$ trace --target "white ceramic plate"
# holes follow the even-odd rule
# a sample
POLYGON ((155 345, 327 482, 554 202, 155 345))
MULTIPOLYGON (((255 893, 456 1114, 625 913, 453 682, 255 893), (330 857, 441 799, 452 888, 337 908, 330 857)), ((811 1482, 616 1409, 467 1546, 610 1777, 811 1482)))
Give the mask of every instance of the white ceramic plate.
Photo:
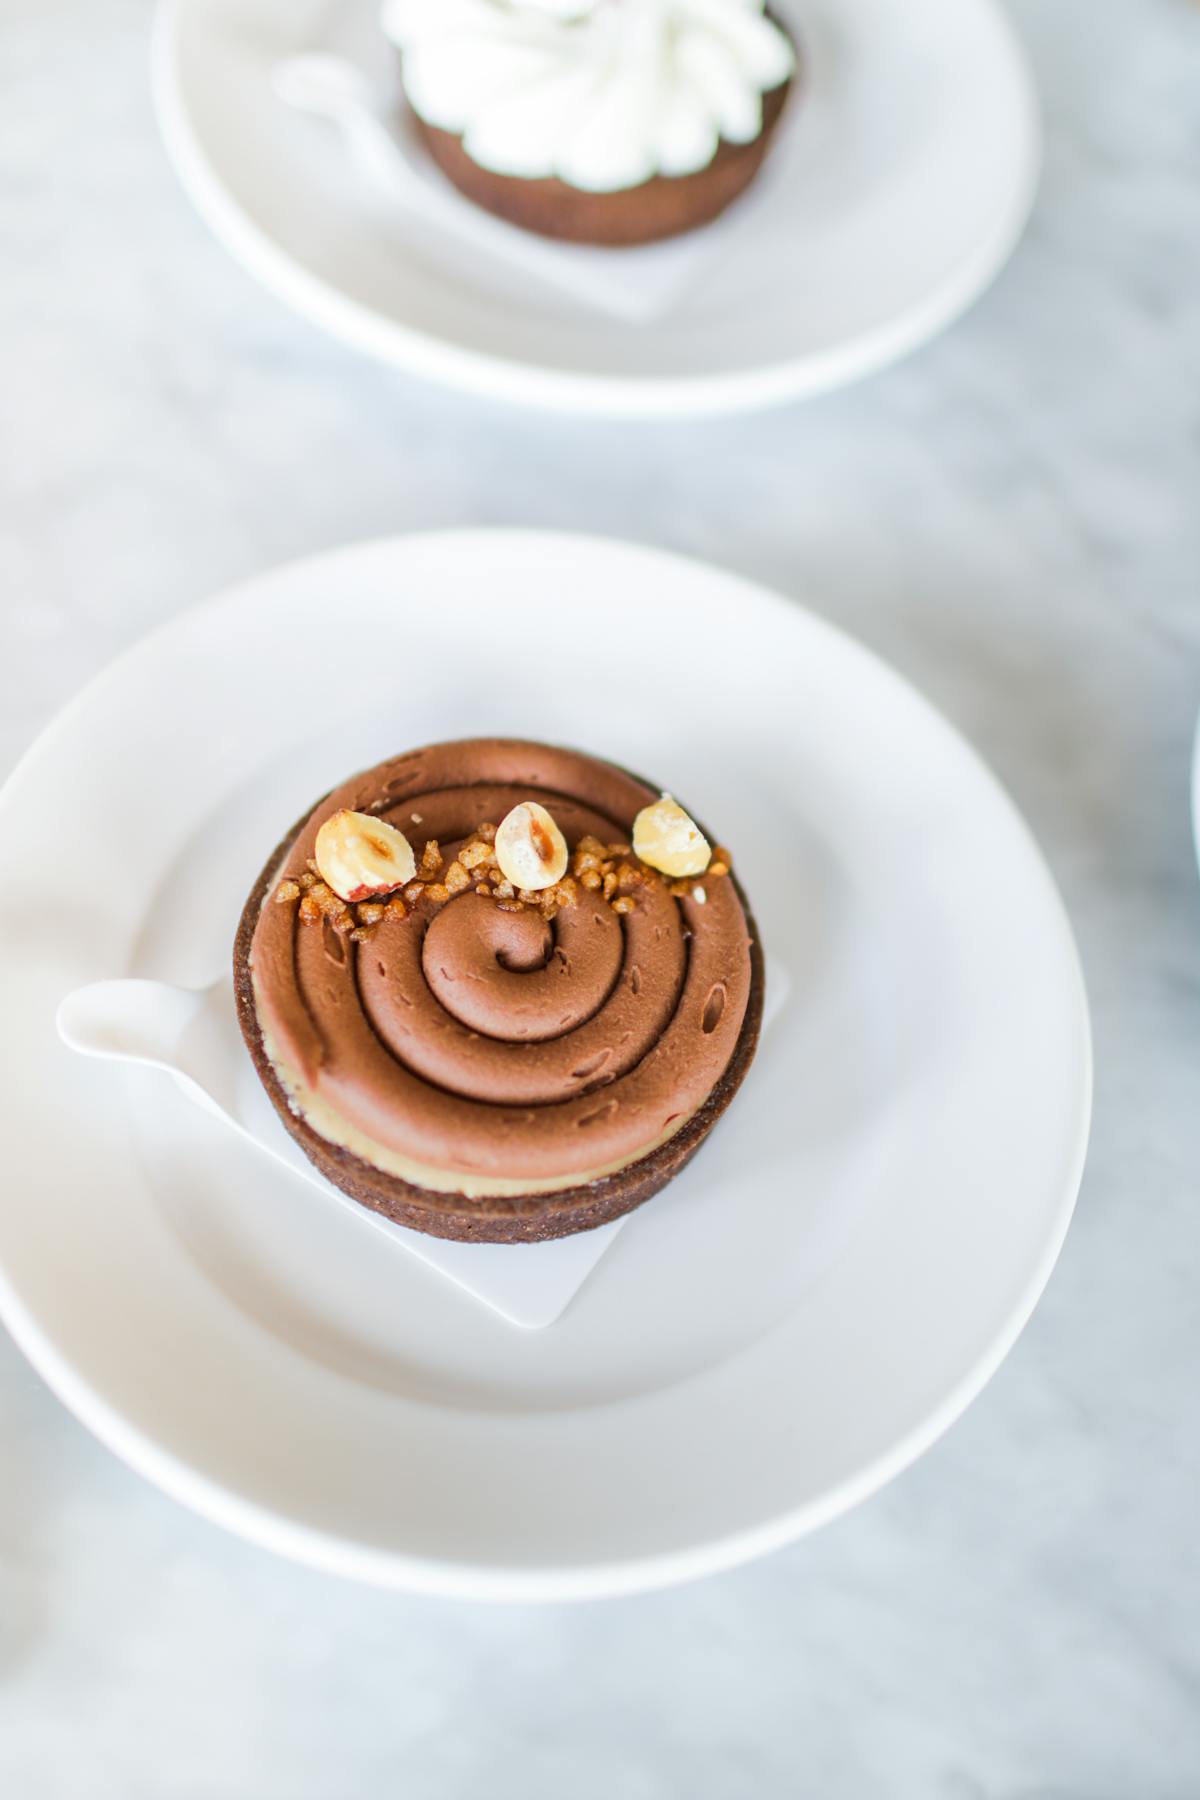
POLYGON ((7 1161, 0 1215, 0 1300, 16 1338, 69 1407, 134 1467, 209 1516, 284 1553, 377 1582, 460 1595, 557 1598, 630 1590, 694 1576, 777 1546, 858 1501, 927 1447, 985 1383, 1025 1322, 1058 1253, 1080 1177, 1091 1100, 1088 1012, 1069 926, 1041 858, 1007 798, 953 730, 887 668, 825 623, 733 576, 658 553, 585 538, 474 532, 371 543, 276 571, 179 618, 119 659, 62 714, 24 759, 0 798, 0 918, 8 1057, 0 1104, 7 1161), (519 1333, 196 1110, 160 1076, 82 1061, 57 1042, 54 1011, 64 991, 98 977, 138 973, 200 986, 224 966, 243 895, 284 827, 345 772, 407 745, 482 729, 567 740, 649 771, 721 822, 790 995, 736 1104, 690 1170, 630 1220, 562 1320, 542 1333, 519 1333))
POLYGON ((376 29, 374 0, 163 0, 154 59, 155 96, 168 149, 195 204, 232 253, 287 303, 358 348, 422 375, 517 402, 614 414, 663 415, 740 410, 810 395, 876 370, 936 334, 976 298, 1008 258, 1032 204, 1040 153, 1036 104, 1025 62, 1001 9, 987 0, 794 0, 785 8, 803 42, 805 82, 755 191, 713 229, 714 257, 690 295, 664 319, 635 326, 608 318, 427 238, 350 166, 330 129, 284 108, 271 91, 271 70, 296 51, 348 47, 362 65, 384 71, 389 53, 376 29))

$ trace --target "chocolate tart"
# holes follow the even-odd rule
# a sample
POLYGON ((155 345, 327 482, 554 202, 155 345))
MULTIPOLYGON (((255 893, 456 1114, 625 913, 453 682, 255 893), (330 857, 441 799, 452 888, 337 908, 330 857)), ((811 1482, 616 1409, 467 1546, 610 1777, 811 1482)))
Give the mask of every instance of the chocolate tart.
POLYGON ((796 77, 763 96, 763 127, 756 139, 740 145, 722 140, 712 161, 701 170, 678 176, 656 175, 634 187, 606 192, 585 191, 554 177, 528 178, 495 173, 470 158, 460 136, 429 124, 412 112, 413 127, 436 163, 456 188, 480 207, 528 231, 557 240, 608 247, 632 247, 669 239, 714 221, 744 192, 759 172, 796 77))
POLYGON ((602 865, 620 876, 610 899, 571 878, 538 905, 498 900, 486 887, 486 865, 452 895, 428 874, 462 869, 458 853, 480 847, 476 828, 530 799, 548 807, 581 865, 587 845, 628 845, 633 819, 659 792, 624 770, 581 753, 513 740, 484 739, 437 745, 389 760, 347 782, 315 806, 269 858, 245 904, 233 951, 238 1020, 258 1074, 285 1127, 319 1170, 344 1193, 401 1225, 464 1242, 538 1242, 607 1224, 652 1197, 691 1160, 743 1081, 757 1045, 765 990, 761 949, 745 896, 732 873, 671 884, 625 852, 602 865), (313 849, 320 824, 342 808, 379 817, 404 832, 420 855, 427 837, 439 840, 419 895, 408 885, 392 909, 378 904, 316 916, 313 894, 337 911, 336 897, 314 884, 313 849))

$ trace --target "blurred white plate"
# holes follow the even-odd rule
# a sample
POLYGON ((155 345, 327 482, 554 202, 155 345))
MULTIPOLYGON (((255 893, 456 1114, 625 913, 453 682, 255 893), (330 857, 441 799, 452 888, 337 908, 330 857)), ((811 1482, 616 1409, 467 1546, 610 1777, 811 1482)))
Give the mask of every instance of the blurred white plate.
POLYGON ((930 1444, 986 1381, 1014 1340, 1049 1275, 1071 1212, 1085 1149, 1091 1086, 1087 1008, 1071 934, 1045 865, 1008 799, 954 731, 885 666, 817 618, 733 576, 641 548, 542 534, 464 533, 372 543, 275 571, 178 618, 114 663, 43 734, 0 795, 0 969, 9 1055, 0 1100, 6 1167, 0 1206, 0 1310, 20 1344, 65 1402, 122 1457, 189 1505, 272 1548, 363 1579, 428 1591, 535 1599, 610 1593, 685 1579, 777 1546, 861 1499, 930 1444), (57 1001, 81 982, 130 973, 203 986, 224 968, 244 895, 280 831, 341 775, 400 747, 475 730, 536 734, 614 756, 693 796, 727 836, 790 994, 736 1103, 693 1166, 627 1224, 560 1322, 537 1334, 512 1328, 193 1106, 158 1074, 85 1062, 56 1039, 57 1001))
MULTIPOLYGON (((613 414, 665 415, 742 410, 814 394, 879 368, 936 334, 972 302, 1002 267, 1024 226, 1035 190, 1040 151, 1036 102, 1024 59, 1003 12, 990 0, 796 0, 784 8, 802 41, 803 79, 766 168, 750 194, 711 230, 712 253, 687 297, 663 318, 636 324, 606 317, 432 231, 365 180, 332 130, 283 106, 272 89, 272 72, 290 55, 316 50, 346 52, 369 73, 386 77, 390 52, 377 29, 373 0, 162 0, 155 45, 153 85, 168 150, 194 203, 232 253, 279 296, 318 324, 368 353, 427 377, 526 404, 613 414)), ((654 257, 652 250, 609 254, 654 257)))

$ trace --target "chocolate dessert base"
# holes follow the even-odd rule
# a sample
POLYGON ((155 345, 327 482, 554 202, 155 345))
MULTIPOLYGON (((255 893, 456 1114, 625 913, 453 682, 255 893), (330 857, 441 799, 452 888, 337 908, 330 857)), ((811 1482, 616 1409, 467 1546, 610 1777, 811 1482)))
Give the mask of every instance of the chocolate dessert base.
POLYGON ((763 131, 749 144, 733 144, 722 140, 712 161, 704 169, 681 176, 655 176, 635 187, 600 194, 577 188, 557 178, 529 178, 499 174, 481 166, 466 153, 461 137, 413 117, 416 129, 443 173, 465 196, 484 209, 534 233, 559 240, 611 247, 630 247, 671 238, 713 221, 737 199, 758 173, 793 83, 787 82, 763 97, 763 131))
POLYGON ((741 886, 737 886, 750 934, 751 984, 745 1017, 732 1058, 701 1109, 665 1143, 611 1175, 553 1193, 469 1198, 425 1188, 378 1169, 345 1149, 331 1144, 294 1112, 264 1048, 255 1005, 249 956, 258 916, 282 858, 312 812, 289 832, 263 869, 242 913, 234 946, 233 975, 239 1024, 261 1082, 288 1132, 320 1172, 338 1189, 399 1225, 450 1240, 502 1243, 534 1243, 593 1229, 628 1213, 660 1191, 690 1161, 736 1093, 753 1058, 760 1033, 764 996, 764 965, 756 927, 741 886))

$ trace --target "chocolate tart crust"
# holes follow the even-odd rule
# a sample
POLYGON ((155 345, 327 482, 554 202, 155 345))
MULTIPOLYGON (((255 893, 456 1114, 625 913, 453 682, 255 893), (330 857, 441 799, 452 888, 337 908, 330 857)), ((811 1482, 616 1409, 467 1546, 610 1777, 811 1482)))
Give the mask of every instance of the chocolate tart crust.
POLYGON ((713 221, 750 185, 760 168, 796 77, 791 79, 763 96, 763 130, 747 145, 722 140, 712 161, 703 169, 680 176, 657 175, 633 188, 598 193, 576 188, 556 177, 530 178, 500 174, 482 167, 467 154, 460 136, 426 123, 409 110, 413 125, 438 166, 459 191, 482 208, 528 231, 559 240, 610 247, 630 247, 668 239, 713 221))
POLYGON ((288 832, 260 874, 242 912, 233 950, 233 978, 239 1026, 259 1077, 285 1128, 311 1161, 336 1188, 396 1223, 434 1236, 459 1241, 532 1244, 595 1228, 626 1214, 659 1192, 691 1160, 740 1087, 755 1053, 761 1028, 765 984, 763 958, 756 925, 741 886, 734 879, 750 933, 751 982, 745 1015, 731 1061, 699 1110, 668 1141, 609 1176, 554 1192, 473 1199, 424 1188, 371 1165, 348 1150, 330 1143, 293 1111, 286 1092, 264 1049, 255 1003, 249 957, 258 918, 281 861, 315 807, 288 832))

